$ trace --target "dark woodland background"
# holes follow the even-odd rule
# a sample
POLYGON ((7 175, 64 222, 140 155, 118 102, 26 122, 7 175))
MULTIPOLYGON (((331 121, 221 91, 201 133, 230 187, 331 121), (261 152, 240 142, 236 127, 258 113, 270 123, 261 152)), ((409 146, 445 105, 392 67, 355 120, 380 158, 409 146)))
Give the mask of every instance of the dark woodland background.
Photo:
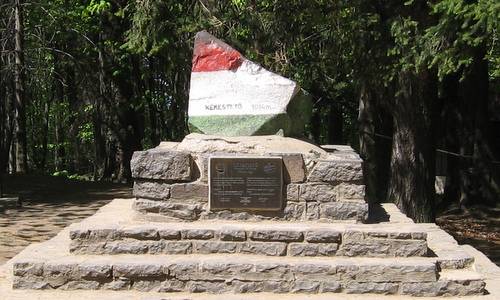
POLYGON ((204 29, 233 45, 248 58, 273 71, 295 80, 314 97, 313 117, 307 128, 306 136, 317 144, 351 144, 364 158, 368 200, 372 202, 392 201, 418 222, 433 221, 436 212, 452 205, 464 208, 477 204, 496 205, 500 196, 500 44, 499 36, 500 3, 495 0, 384 1, 380 0, 261 0, 188 0, 184 1, 162 0, 135 1, 131 0, 63 0, 43 1, 3 0, 0 5, 0 173, 37 173, 89 180, 130 181, 130 158, 134 151, 154 147, 164 140, 179 141, 187 134, 186 120, 193 39, 196 32, 204 29), (443 196, 436 197, 434 185, 436 175, 446 176, 443 196))

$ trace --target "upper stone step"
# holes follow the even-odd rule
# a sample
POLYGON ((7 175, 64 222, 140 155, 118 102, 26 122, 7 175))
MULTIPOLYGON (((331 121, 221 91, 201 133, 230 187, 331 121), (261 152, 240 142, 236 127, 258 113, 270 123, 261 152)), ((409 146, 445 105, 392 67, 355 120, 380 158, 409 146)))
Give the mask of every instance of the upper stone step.
POLYGON ((291 224, 275 222, 250 223, 238 222, 146 223, 126 222, 118 223, 115 219, 113 223, 100 223, 92 226, 82 225, 70 231, 71 244, 70 249, 73 253, 84 254, 120 254, 124 253, 139 254, 208 254, 215 253, 238 254, 252 254, 274 256, 336 256, 397 257, 424 256, 428 254, 426 239, 426 233, 413 226, 369 225, 327 224, 309 222, 291 224))
POLYGON ((302 91, 296 82, 273 73, 250 61, 229 45, 211 35, 206 30, 197 33, 195 38, 188 111, 190 132, 231 136, 269 135, 279 133, 286 136, 302 136, 304 132, 304 127, 311 117, 312 109, 312 104, 309 97, 302 91))

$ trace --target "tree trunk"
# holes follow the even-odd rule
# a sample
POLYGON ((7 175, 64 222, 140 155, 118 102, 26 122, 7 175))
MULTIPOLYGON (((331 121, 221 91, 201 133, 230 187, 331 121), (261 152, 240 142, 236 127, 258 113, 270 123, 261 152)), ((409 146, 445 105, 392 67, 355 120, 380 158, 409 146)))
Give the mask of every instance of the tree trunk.
POLYGON ((308 137, 318 145, 321 141, 320 142, 321 125, 320 108, 313 108, 312 115, 310 123, 311 124, 310 137, 308 137))
POLYGON ((434 202, 435 194, 435 142, 434 131, 437 97, 437 79, 434 72, 430 70, 425 70, 416 75, 407 71, 400 74, 399 79, 400 90, 395 99, 395 104, 392 109, 394 122, 394 126, 389 194, 390 199, 406 214, 417 222, 433 222, 435 218, 434 202))
MULTIPOLYGON (((458 131, 460 127, 459 106, 458 88, 459 86, 460 73, 450 74, 443 79, 443 99, 444 103, 441 118, 443 120, 442 129, 444 144, 447 151, 458 153, 459 151, 459 137, 460 135, 458 131)), ((446 178, 443 199, 438 210, 443 210, 452 204, 458 202, 460 191, 460 183, 459 172, 460 158, 452 155, 446 155, 446 178)))
POLYGON ((25 110, 26 103, 25 102, 24 73, 24 60, 23 37, 23 23, 22 0, 15 0, 15 6, 14 10, 15 14, 15 65, 14 71, 15 91, 16 130, 16 171, 20 173, 24 173, 28 172, 27 157, 26 119, 25 110))
POLYGON ((460 154, 462 155, 460 167, 460 203, 462 207, 473 203, 490 203, 494 204, 497 200, 500 189, 496 183, 496 180, 492 179, 495 173, 493 169, 494 167, 491 163, 495 158, 490 148, 489 142, 491 139, 488 129, 488 123, 489 118, 488 113, 489 88, 488 65, 485 56, 485 52, 484 47, 475 49, 474 59, 465 74, 464 79, 460 84, 459 90, 460 96, 460 116, 462 120, 462 124, 463 132, 460 133, 460 154))
POLYGON ((64 86, 62 81, 63 79, 61 76, 61 69, 59 66, 59 59, 60 59, 56 53, 54 53, 54 59, 53 86, 55 97, 56 109, 54 113, 54 135, 55 140, 54 159, 55 171, 63 171, 66 167, 66 152, 64 142, 65 142, 63 110, 64 96, 64 86))
POLYGON ((359 129, 359 133, 360 155, 363 160, 363 171, 365 186, 365 199, 370 203, 376 203, 381 201, 377 198, 377 177, 376 170, 377 166, 376 161, 375 125, 374 121, 375 115, 374 102, 375 100, 372 93, 370 92, 365 83, 361 90, 359 101, 359 113, 358 117, 359 129))
POLYGON ((75 80, 75 70, 73 64, 66 63, 65 72, 64 70, 65 80, 65 93, 69 105, 68 122, 69 129, 68 132, 68 139, 70 143, 71 147, 70 156, 68 160, 69 164, 69 171, 72 173, 78 173, 80 169, 80 163, 81 157, 80 141, 78 137, 79 127, 78 112, 81 107, 77 98, 77 92, 75 80))
POLYGON ((328 144, 343 144, 343 123, 344 123, 342 111, 338 102, 334 101, 330 101, 329 115, 328 120, 328 144))
POLYGON ((9 150, 9 171, 11 174, 17 172, 16 153, 16 135, 13 135, 11 144, 9 150))
POLYGON ((115 79, 118 92, 117 99, 117 122, 118 142, 118 157, 119 167, 117 179, 122 182, 129 182, 131 178, 130 162, 134 151, 142 150, 142 140, 144 133, 143 122, 143 112, 139 105, 131 105, 136 100, 135 85, 140 80, 139 71, 139 63, 135 58, 131 58, 131 72, 128 77, 123 76, 115 79))

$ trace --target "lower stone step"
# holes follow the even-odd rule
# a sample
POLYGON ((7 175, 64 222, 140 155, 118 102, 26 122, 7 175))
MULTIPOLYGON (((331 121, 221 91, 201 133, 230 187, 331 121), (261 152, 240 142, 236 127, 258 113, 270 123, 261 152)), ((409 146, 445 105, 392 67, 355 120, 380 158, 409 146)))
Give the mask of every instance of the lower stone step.
POLYGON ((93 289, 130 290, 166 292, 250 293, 257 292, 288 293, 321 293, 328 292, 398 294, 421 296, 438 295, 460 295, 481 294, 484 290, 484 282, 473 272, 455 269, 455 276, 446 277, 439 275, 435 259, 429 258, 394 259, 370 258, 281 258, 255 256, 195 255, 180 255, 164 256, 144 255, 82 256, 50 257, 42 257, 20 260, 14 263, 13 268, 14 275, 13 284, 15 289, 93 289))
POLYGON ((285 224, 278 222, 244 223, 231 222, 153 223, 142 224, 133 222, 104 224, 100 222, 96 224, 84 224, 70 231, 71 244, 70 251, 76 254, 207 254, 215 253, 236 254, 250 254, 274 256, 333 256, 398 257, 426 256, 428 252, 425 232, 417 229, 414 225, 399 226, 385 225, 363 225, 308 223, 285 224))

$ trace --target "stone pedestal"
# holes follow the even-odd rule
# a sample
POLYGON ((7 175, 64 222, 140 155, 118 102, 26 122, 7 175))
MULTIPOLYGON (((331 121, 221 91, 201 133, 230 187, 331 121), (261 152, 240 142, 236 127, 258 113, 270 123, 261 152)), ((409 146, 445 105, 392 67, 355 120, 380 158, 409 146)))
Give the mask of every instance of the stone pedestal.
POLYGON ((220 137, 191 134, 183 142, 176 144, 172 143, 162 144, 156 148, 135 153, 132 160, 132 173, 135 180, 134 184, 135 208, 138 212, 154 214, 158 217, 162 216, 164 220, 179 220, 190 221, 211 219, 250 220, 308 221, 334 222, 339 221, 364 222, 368 216, 368 206, 364 199, 365 195, 362 174, 362 159, 349 147, 343 147, 332 152, 327 152, 321 148, 299 140, 275 136, 235 137, 220 137), (274 156, 282 158, 284 174, 283 209, 275 212, 251 211, 209 211, 208 206, 208 186, 207 182, 208 158, 212 155, 234 156, 243 157, 274 156))

